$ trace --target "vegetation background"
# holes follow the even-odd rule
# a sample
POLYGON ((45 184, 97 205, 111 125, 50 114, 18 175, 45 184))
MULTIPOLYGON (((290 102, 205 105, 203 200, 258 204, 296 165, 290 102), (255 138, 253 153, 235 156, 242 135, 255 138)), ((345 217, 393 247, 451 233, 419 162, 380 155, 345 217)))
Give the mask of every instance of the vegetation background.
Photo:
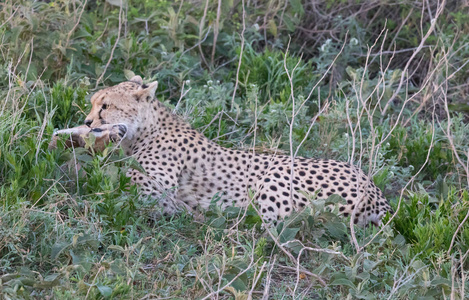
POLYGON ((0 2, 0 297, 7 299, 177 299, 303 299, 466 299, 468 284, 469 225, 468 162, 469 150, 468 100, 469 13, 466 1, 348 0, 217 0, 48 0, 8 0, 0 2), (254 208, 220 210, 215 199, 203 222, 187 214, 151 221, 148 215, 154 203, 137 197, 138 191, 125 176, 126 169, 136 165, 111 146, 94 156, 81 149, 47 149, 53 130, 80 125, 90 108, 89 97, 97 89, 118 83, 135 74, 160 82, 158 98, 210 138, 224 146, 349 161, 363 168, 383 191, 396 211, 380 228, 354 228, 348 219, 337 218, 337 197, 313 200, 311 207, 265 232, 254 208))

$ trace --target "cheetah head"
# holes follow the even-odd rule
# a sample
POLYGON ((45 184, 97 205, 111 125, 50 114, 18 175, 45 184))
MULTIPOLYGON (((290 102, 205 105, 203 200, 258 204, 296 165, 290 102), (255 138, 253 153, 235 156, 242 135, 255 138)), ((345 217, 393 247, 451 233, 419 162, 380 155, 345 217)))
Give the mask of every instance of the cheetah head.
POLYGON ((142 121, 146 119, 148 113, 151 109, 151 105, 155 98, 155 93, 158 85, 157 81, 147 84, 143 84, 143 79, 139 76, 134 76, 130 80, 111 87, 106 88, 95 93, 91 99, 92 108, 85 120, 85 125, 91 128, 97 128, 105 124, 114 125, 120 125, 119 127, 124 129, 125 139, 131 139, 134 137, 139 125, 142 121))

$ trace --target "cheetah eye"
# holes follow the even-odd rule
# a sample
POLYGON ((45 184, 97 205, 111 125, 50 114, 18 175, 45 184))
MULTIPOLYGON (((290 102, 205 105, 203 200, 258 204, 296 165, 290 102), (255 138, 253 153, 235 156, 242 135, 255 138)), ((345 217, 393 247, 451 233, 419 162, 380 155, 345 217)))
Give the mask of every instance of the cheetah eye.
POLYGON ((103 111, 104 110, 108 108, 108 105, 107 104, 103 104, 102 107, 103 111))

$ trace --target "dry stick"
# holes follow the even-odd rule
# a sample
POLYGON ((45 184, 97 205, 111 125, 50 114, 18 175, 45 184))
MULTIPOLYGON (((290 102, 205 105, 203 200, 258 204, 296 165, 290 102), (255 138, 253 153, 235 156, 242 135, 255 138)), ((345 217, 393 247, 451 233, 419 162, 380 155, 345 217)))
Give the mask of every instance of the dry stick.
MULTIPOLYGON (((375 57, 387 54, 396 54, 409 52, 414 51, 419 48, 417 47, 413 47, 415 48, 410 48, 397 50, 393 50, 381 51, 377 53, 373 53, 369 54, 370 57, 375 57)), ((351 53, 351 55, 354 55, 360 57, 364 57, 368 56, 368 54, 355 53, 351 53)), ((423 49, 427 48, 431 48, 433 46, 424 46, 422 47, 423 49)))
POLYGON ((290 203, 293 203, 293 188, 294 166, 294 158, 295 160, 293 149, 293 128, 296 115, 294 90, 293 79, 292 79, 295 71, 301 61, 301 56, 300 58, 290 74, 287 67, 286 63, 291 40, 290 37, 287 47, 284 60, 284 68, 289 80, 290 84, 290 90, 291 94, 290 97, 292 101, 292 116, 291 120, 286 119, 289 123, 289 134, 290 154, 291 158, 290 177, 290 203))
MULTIPOLYGON (((377 140, 376 130, 374 129, 373 120, 377 106, 371 111, 367 106, 367 102, 372 99, 372 96, 375 92, 378 93, 379 81, 385 83, 385 77, 384 75, 389 67, 391 62, 389 62, 385 70, 382 70, 382 56, 380 56, 381 79, 379 80, 375 87, 367 98, 363 100, 363 88, 365 80, 365 74, 369 66, 368 62, 369 56, 367 56, 364 70, 362 75, 358 97, 358 102, 361 102, 362 108, 359 120, 361 120, 361 116, 364 112, 367 114, 368 121, 370 128, 372 145, 366 149, 369 149, 369 156, 368 175, 364 184, 364 192, 359 194, 359 203, 366 201, 369 194, 370 184, 372 180, 373 166, 373 160, 376 165, 376 159, 373 159, 375 151, 377 156, 379 153, 380 144, 375 148, 376 138, 377 140)), ((349 223, 351 232, 351 238, 357 252, 360 252, 360 248, 356 237, 354 223, 356 218, 356 214, 359 209, 359 205, 357 204, 352 211, 350 221, 349 223)), ((383 34, 384 34, 383 40, 380 49, 381 52, 384 46, 384 42, 387 36, 387 32, 384 28, 376 39, 374 44, 369 48, 368 54, 370 54, 372 50, 376 45, 383 34)), ((360 170, 362 165, 363 151, 360 151, 359 160, 360 170)), ((362 140, 361 129, 360 132, 360 147, 362 144, 362 140)), ((354 173, 358 175, 359 171, 354 169, 354 173)), ((369 107, 373 104, 369 101, 369 107)), ((358 127, 360 127, 360 121, 358 121, 358 127)), ((353 161, 350 161, 353 169, 353 165, 353 161)), ((358 192, 361 189, 357 188, 358 192)))
POLYGON ((46 126, 47 126, 47 120, 49 117, 49 113, 47 110, 44 114, 43 122, 41 126, 40 130, 37 137, 36 150, 35 159, 36 165, 38 162, 38 156, 41 149, 40 144, 42 141, 42 140, 46 126))
MULTIPOLYGON (((463 168, 466 173, 467 183, 469 187, 469 168, 464 163, 460 157, 454 144, 454 141, 451 135, 451 118, 449 113, 448 104, 448 103, 445 91, 441 91, 444 93, 444 105, 445 111, 447 115, 447 127, 446 132, 444 129, 443 131, 449 142, 452 150, 456 158, 463 168)), ((450 251, 451 251, 455 241, 457 235, 469 217, 469 209, 467 213, 467 214, 461 222, 453 235, 449 248, 446 255, 450 255, 450 251)), ((446 89, 447 87, 447 80, 445 80, 446 84, 446 89)))
MULTIPOLYGON (((303 143, 307 137, 312 128, 315 123, 315 121, 319 116, 321 112, 325 110, 328 106, 328 104, 325 105, 313 119, 311 125, 310 125, 306 134, 300 145, 299 145, 296 150, 294 154, 293 149, 293 127, 295 118, 299 111, 299 109, 297 113, 295 110, 295 100, 293 88, 293 83, 292 79, 293 79, 294 72, 298 66, 302 59, 300 58, 290 74, 286 65, 286 58, 288 54, 288 49, 289 45, 288 45, 284 61, 284 67, 290 82, 291 89, 292 107, 292 119, 288 122, 290 122, 290 129, 289 138, 290 142, 291 164, 290 183, 290 187, 293 187, 294 167, 294 162, 296 155, 299 150, 299 148, 303 143)), ((290 202, 293 203, 293 189, 291 188, 290 198, 290 202)), ((301 104, 300 110, 302 106, 301 104)))
POLYGON ((461 289, 460 293, 461 299, 465 299, 465 285, 464 283, 466 282, 466 275, 464 271, 464 262, 462 258, 462 254, 460 249, 460 261, 461 273, 460 271, 461 277, 461 281, 463 284, 461 284, 461 289))
MULTIPOLYGON (((450 54, 450 51, 454 46, 457 40, 457 37, 455 37, 452 43, 449 47, 446 56, 445 54, 441 60, 442 61, 447 61, 450 59, 457 53, 463 49, 466 48, 466 44, 453 51, 452 50, 450 54)), ((404 128, 405 127, 406 127, 413 117, 414 116, 423 108, 430 97, 431 96, 425 97, 424 95, 424 100, 421 102, 419 106, 406 121, 402 123, 404 128)), ((469 59, 467 59, 460 67, 456 69, 453 73, 446 77, 445 81, 432 90, 437 91, 445 82, 450 80, 452 78, 460 71, 469 63, 469 59)), ((435 69, 440 66, 440 61, 435 68, 435 69)), ((427 75, 428 79, 432 77, 427 75)), ((433 75, 434 73, 433 72, 429 75, 433 75)), ((448 87, 447 91, 450 88, 448 87)), ((433 52, 431 52, 432 54, 433 56, 433 52)), ((426 81, 427 82, 430 80, 426 81)))
POLYGON ((30 66, 32 61, 32 57, 34 50, 34 39, 32 36, 30 46, 31 47, 30 51, 31 51, 29 60, 27 68, 25 74, 25 80, 27 80, 27 76, 29 72, 30 66))
POLYGON ((185 82, 183 81, 181 90, 182 90, 180 97, 176 105, 173 110, 173 113, 176 113, 182 100, 182 98, 193 88, 190 88, 185 91, 184 92, 184 88, 185 82))
POLYGON ((85 299, 88 299, 89 294, 91 290, 95 283, 98 276, 101 272, 106 270, 107 269, 103 266, 100 266, 98 269, 97 273, 96 273, 94 278, 91 284, 90 285, 85 297, 85 299))
POLYGON ((95 89, 97 88, 100 82, 103 78, 110 63, 113 58, 113 55, 119 41, 122 27, 122 20, 123 8, 122 10, 123 4, 123 0, 121 0, 121 3, 119 13, 119 22, 118 29, 117 38, 113 47, 111 51, 109 59, 102 73, 96 82, 95 89))
MULTIPOLYGON (((296 260, 294 256, 288 251, 285 248, 273 234, 272 235, 271 228, 268 224, 265 223, 264 219, 261 218, 262 226, 264 226, 265 227, 267 232, 274 242, 276 246, 286 254, 290 260, 290 261, 296 265, 296 260)), ((259 211, 255 205, 251 207, 256 211, 256 213, 260 216, 262 216, 261 212, 259 211)), ((312 273, 302 268, 302 271, 306 273, 307 272, 312 273)), ((323 283, 325 281, 321 279, 323 283)), ((317 276, 319 275, 314 275, 317 276)))
POLYGON ((219 32, 219 26, 221 14, 221 10, 222 0, 218 0, 217 15, 214 27, 214 33, 212 49, 211 59, 211 63, 212 67, 214 63, 214 58, 216 50, 216 45, 219 32))
MULTIPOLYGON (((320 248, 314 248, 306 246, 300 241, 298 240, 290 240, 292 241, 288 241, 282 244, 282 246, 286 246, 291 243, 297 243, 301 244, 303 250, 307 250, 320 253, 324 253, 337 255, 341 257, 343 259, 348 262, 350 262, 350 259, 347 257, 341 252, 332 250, 325 248, 326 249, 320 248)), ((298 258, 298 260, 300 256, 299 254, 298 258)))
POLYGON ((6 106, 10 97, 10 94, 12 90, 13 85, 12 78, 12 74, 11 69, 13 64, 10 62, 7 69, 8 71, 8 91, 5 97, 3 105, 1 110, 0 113, 2 116, 6 108, 6 106))
POLYGON ((409 264, 407 266, 399 279, 394 280, 394 282, 393 287, 389 296, 387 299, 390 300, 390 299, 394 299, 393 296, 399 289, 401 287, 411 280, 421 271, 427 267, 428 266, 424 266, 418 269, 408 277, 404 280, 403 280, 406 275, 408 275, 408 271, 417 257, 420 253, 413 257, 413 258, 409 264))
MULTIPOLYGON (((248 294, 247 300, 252 300, 252 295, 256 286, 259 281, 261 276, 263 275, 263 271, 267 263, 267 261, 264 261, 258 274, 256 278, 255 274, 256 275, 255 273, 254 276, 252 287, 249 293, 248 294)), ((257 269, 256 270, 257 272, 257 269)))
MULTIPOLYGON (((322 287, 324 287, 326 286, 326 282, 316 274, 313 273, 307 270, 302 269, 304 270, 300 271, 305 274, 315 278, 320 282, 322 287)), ((290 267, 288 266, 284 266, 280 265, 281 268, 294 271, 296 272, 297 270, 297 268, 290 267)), ((295 294, 295 290, 292 298, 295 299, 294 294, 295 294)), ((295 288, 296 290, 296 285, 295 288)), ((299 275, 298 276, 299 278, 299 275)))
MULTIPOLYGON (((383 27, 383 28, 378 36, 375 40, 375 41, 372 45, 368 50, 367 54, 365 61, 365 65, 364 69, 362 73, 362 77, 360 83, 359 95, 358 99, 361 99, 363 102, 363 87, 365 80, 365 76, 367 72, 369 64, 369 55, 378 42, 378 41, 386 30, 386 21, 385 24, 383 27)), ((383 44, 386 37, 386 33, 385 35, 382 43, 383 44)), ((363 106, 366 108, 366 105, 363 106)), ((368 97, 371 98, 371 96, 368 97)), ((375 89, 377 88, 376 86, 375 89)))
MULTIPOLYGON (((423 21, 425 10, 425 0, 422 0, 421 14, 420 23, 420 31, 422 34, 424 30, 423 27, 423 21)), ((432 19, 431 17, 430 15, 430 19, 432 19)), ((422 35, 421 37, 423 38, 422 35)))
POLYGON ((275 265, 276 259, 277 256, 275 255, 274 254, 273 261, 269 261, 271 262, 271 266, 268 271, 266 277, 266 281, 263 294, 262 300, 268 300, 269 298, 269 293, 271 281, 272 275, 272 271, 275 265))
POLYGON ((237 69, 236 76, 236 80, 234 89, 231 102, 231 110, 233 110, 235 97, 239 82, 239 75, 240 69, 242 62, 244 47, 245 43, 245 39, 244 35, 246 27, 245 22, 245 7, 244 0, 242 0, 242 7, 243 11, 242 20, 243 28, 241 34, 241 46, 239 59, 237 69))
POLYGON ((11 13, 9 18, 4 22, 0 25, 0 29, 7 23, 12 19, 21 6, 19 6, 12 12, 14 13, 11 13))
POLYGON ((299 114, 299 111, 306 102, 309 101, 309 100, 312 95, 314 91, 324 79, 327 75, 334 65, 339 56, 342 54, 343 50, 345 47, 348 35, 348 30, 344 38, 344 41, 341 48, 339 52, 334 58, 330 65, 327 69, 323 75, 313 87, 305 100, 301 106, 299 107, 298 112, 299 114))
MULTIPOLYGON (((8 66, 8 70, 9 84, 8 83, 9 88, 2 108, 2 114, 6 108, 6 106, 10 97, 10 93, 12 90, 13 86, 13 82, 12 77, 20 77, 15 74, 17 68, 21 62, 28 49, 25 47, 24 51, 22 52, 17 61, 15 66, 13 66, 13 61, 10 62, 8 66)), ((13 96, 12 97, 17 93, 13 92, 13 96)), ((14 105, 14 103, 11 104, 14 105)))
MULTIPOLYGON (((313 118, 311 122, 310 126, 309 126, 304 138, 303 139, 297 147, 296 151, 295 152, 294 157, 296 157, 298 152, 300 148, 306 140, 310 133, 310 132, 316 121, 323 112, 329 108, 330 104, 330 102, 326 102, 320 110, 313 118)), ((319 98, 319 93, 320 89, 318 89, 318 96, 319 98)))
MULTIPOLYGON (((325 253, 338 255, 348 262, 350 262, 350 261, 343 253, 326 249, 317 248, 305 247, 300 241, 296 240, 292 241, 290 241, 283 244, 283 245, 287 245, 291 242, 299 242, 302 246, 303 247, 299 252, 297 259, 297 266, 295 270, 297 275, 296 283, 293 291, 293 295, 292 298, 295 299, 296 290, 297 290, 299 284, 300 276, 300 268, 299 270, 301 256, 304 250, 307 250, 320 253, 325 253)), ((320 282, 322 286, 326 286, 326 284, 324 280, 317 275, 310 272, 307 274, 315 278, 320 282)), ((307 272, 302 271, 305 273, 307 272)))
MULTIPOLYGON (((203 53, 203 51, 201 45, 202 42, 201 41, 202 33, 204 28, 206 15, 207 15, 209 0, 206 0, 205 6, 202 18, 199 25, 199 42, 198 46, 201 57, 206 66, 208 66, 208 64, 203 53)), ((207 38, 209 31, 210 33, 210 28, 209 29, 206 36, 207 38)))
POLYGON ((406 74, 411 63, 418 53, 420 52, 429 36, 431 35, 435 28, 436 22, 443 11, 447 0, 442 0, 441 4, 438 6, 435 18, 431 20, 431 24, 429 29, 425 35, 422 39, 419 45, 412 55, 409 59, 406 65, 402 71, 401 79, 397 88, 391 97, 386 104, 381 113, 383 117, 386 113, 386 112, 392 101, 396 98, 400 91, 404 82, 406 74))
MULTIPOLYGON (((384 27, 379 35, 375 40, 374 44, 373 44, 367 53, 366 61, 365 66, 360 83, 359 95, 358 99, 360 99, 363 107, 363 111, 367 113, 369 122, 371 126, 373 126, 372 117, 374 113, 378 106, 376 106, 371 113, 369 109, 366 104, 370 99, 371 101, 373 96, 376 92, 378 95, 378 100, 383 99, 379 95, 379 88, 381 83, 385 84, 385 74, 389 68, 393 58, 394 58, 394 54, 392 55, 388 64, 383 71, 382 65, 383 65, 382 61, 382 57, 381 53, 383 52, 384 44, 387 37, 387 31, 384 27), (369 63, 369 58, 372 50, 376 45, 381 37, 383 35, 383 41, 382 41, 379 53, 380 65, 381 77, 378 81, 374 88, 369 94, 367 98, 363 100, 363 88, 365 81, 365 76, 369 66, 372 64, 375 58, 373 58, 369 63)), ((372 104, 370 100, 369 106, 371 108, 372 104)), ((384 95, 385 89, 383 89, 382 95, 384 95)))
MULTIPOLYGON (((249 173, 253 172, 254 166, 254 162, 256 154, 255 151, 255 147, 257 135, 257 130, 258 112, 257 114, 258 108, 258 96, 256 92, 255 98, 254 125, 253 123, 254 130, 253 128, 254 135, 253 139, 252 156, 251 160, 249 173)), ((249 204, 247 204, 244 210, 243 215, 229 230, 233 230, 235 227, 238 228, 239 223, 244 219, 247 213, 249 205, 251 205, 252 204, 255 197, 250 198, 249 196, 249 204)), ((246 187, 250 185, 246 182, 246 187)), ((247 181, 248 179, 249 178, 244 179, 247 181)), ((261 217, 262 219, 262 215, 258 215, 261 217)), ((258 192, 257 190, 256 195, 258 192)))
POLYGON ((65 48, 67 48, 69 44, 70 40, 70 39, 72 35, 75 31, 79 24, 84 11, 86 5, 88 0, 85 0, 82 6, 81 12, 79 13, 77 22, 76 23, 72 29, 73 30, 70 30, 67 36, 67 39, 65 44, 65 48))
POLYGON ((218 112, 208 124, 204 126, 204 128, 199 131, 203 134, 210 126, 214 121, 221 117, 222 113, 223 112, 218 112))
POLYGON ((394 213, 389 219, 387 223, 383 225, 379 231, 363 246, 360 249, 360 251, 364 249, 370 244, 373 242, 376 237, 384 231, 384 227, 385 229, 392 221, 397 215, 399 211, 401 203, 402 203, 403 197, 404 192, 407 188, 415 179, 421 172, 425 167, 429 161, 430 154, 433 146, 434 145, 435 133, 435 125, 434 123, 435 107, 432 114, 432 137, 428 152, 426 158, 424 162, 418 171, 416 172, 402 189, 399 198, 398 205, 395 212, 394 213))
MULTIPOLYGON (((457 271, 457 267, 456 269, 453 263, 451 265, 451 291, 450 298, 451 300, 455 300, 455 288, 454 283, 455 285, 455 274, 457 271)), ((461 299, 463 299, 462 297, 461 299)))
MULTIPOLYGON (((218 284, 217 286, 219 290, 222 284, 223 278, 224 271, 225 273, 226 261, 227 257, 225 251, 224 253, 223 251, 221 268, 218 268, 215 263, 214 265, 213 265, 216 272, 217 272, 218 278, 218 284)), ((215 295, 217 300, 219 296, 218 292, 215 295)), ((206 268, 205 269, 208 273, 208 268, 206 268)), ((224 290, 223 288, 222 290, 224 290)))
MULTIPOLYGON (((383 57, 382 54, 379 58, 380 64, 379 62, 381 76, 383 83, 383 88, 381 94, 378 87, 376 90, 377 102, 380 103, 384 97, 386 90, 385 79, 385 75, 387 72, 394 57, 394 55, 392 55, 387 65, 383 69, 383 57)), ((377 165, 379 153, 380 146, 379 142, 376 147, 378 150, 374 152, 370 153, 370 160, 368 177, 373 179, 373 175, 377 173, 380 169, 377 165)), ((378 138, 375 129, 374 131, 373 117, 371 116, 375 116, 378 109, 379 105, 375 105, 372 111, 368 118, 371 125, 372 131, 372 149, 374 149, 375 141, 378 138)), ((387 36, 387 30, 386 32, 381 45, 380 52, 382 52, 384 47, 384 41, 387 36)), ((372 105, 370 101, 370 109, 372 105)))
MULTIPOLYGON (((256 278, 257 269, 255 270, 256 272, 253 277, 251 290, 249 292, 248 296, 248 300, 252 300, 252 294, 254 293, 254 289, 259 281, 263 273, 265 266, 267 263, 265 260, 264 263, 262 265, 260 271, 259 269, 259 273, 256 278)), ((254 241, 254 233, 252 236, 252 237, 254 241)))
MULTIPOLYGON (((389 45, 388 50, 389 52, 391 49, 391 48, 395 42, 399 34, 404 26, 405 25, 412 14, 414 9, 412 6, 407 15, 401 23, 399 27, 395 33, 394 32, 394 36, 389 45)), ((415 50, 415 47, 414 49, 411 50, 415 50)), ((409 49, 404 49, 407 50, 409 49)))
MULTIPOLYGON (((286 62, 290 45, 290 41, 289 41, 285 55, 284 62, 284 68, 288 77, 290 84, 292 104, 293 105, 292 112, 292 119, 289 121, 290 125, 290 132, 289 136, 290 140, 291 166, 290 182, 290 186, 293 187, 293 182, 292 182, 294 171, 294 160, 295 156, 299 149, 299 146, 294 153, 293 150, 293 143, 292 138, 293 134, 292 132, 295 118, 299 111, 303 106, 310 98, 312 94, 315 89, 324 78, 334 64, 334 63, 341 53, 345 45, 345 41, 340 51, 336 56, 331 64, 325 73, 320 79, 313 87, 305 101, 299 107, 298 111, 295 110, 295 100, 293 86, 293 76, 296 69, 301 61, 301 58, 290 73, 287 67, 286 62)), ((268 229, 267 232, 272 238, 278 247, 297 265, 297 269, 299 269, 299 265, 291 253, 286 250, 278 241, 268 229)), ((325 282, 319 276, 307 271, 305 271, 314 275, 310 275, 317 278, 321 285, 325 286, 325 282)), ((312 124, 309 129, 308 134, 314 123, 315 119, 320 115, 318 114, 313 120, 312 124)), ((292 199, 293 193, 290 193, 290 202, 292 199)), ((327 105, 319 112, 321 113, 327 106, 327 105)), ((300 145, 303 143, 306 138, 306 136, 300 145)), ((255 208, 256 212, 258 210, 255 208)))
MULTIPOLYGON (((294 165, 294 161, 295 157, 299 150, 301 146, 307 137, 317 117, 319 117, 319 114, 314 118, 312 123, 309 128, 307 133, 301 143, 297 148, 295 152, 293 152, 293 140, 292 142, 293 134, 293 127, 295 118, 298 114, 304 105, 309 100, 313 93, 316 88, 329 72, 332 67, 339 56, 342 52, 346 44, 347 34, 341 49, 332 62, 324 74, 319 80, 313 87, 307 97, 299 107, 296 111, 295 106, 295 102, 294 91, 293 78, 294 72, 298 66, 301 61, 301 56, 300 58, 290 74, 286 64, 291 38, 289 41, 285 55, 284 62, 284 68, 290 83, 291 96, 292 102, 292 118, 289 122, 290 127, 289 138, 290 142, 291 164, 290 187, 293 187, 294 165)), ((293 193, 290 193, 290 202, 293 203, 293 193)), ((328 107, 324 107, 325 108, 319 111, 321 112, 328 107)))
MULTIPOLYGON (((390 136, 395 129, 399 123, 400 122, 398 122, 403 113, 405 106, 408 102, 422 91, 428 82, 430 80, 428 79, 420 90, 404 102, 404 104, 399 113, 396 123, 391 129, 387 136, 383 138, 381 142, 377 145, 379 146, 390 136)), ((403 193, 406 187, 414 180, 416 176, 420 173, 424 166, 422 166, 422 167, 417 174, 415 174, 404 188, 401 193, 400 198, 398 205, 398 207, 395 213, 391 218, 378 232, 370 241, 373 241, 376 236, 378 236, 391 221, 397 214, 402 200, 403 193)), ((363 249, 371 243, 369 242, 364 246, 360 249, 363 249)), ((428 153, 426 161, 424 165, 428 162, 429 153, 428 153)), ((432 74, 436 72, 436 68, 432 73, 432 74)), ((430 146, 429 151, 431 148, 430 146)))
MULTIPOLYGON (((201 35, 199 38, 199 41, 193 46, 187 49, 183 52, 182 53, 179 58, 178 63, 182 60, 185 54, 197 47, 201 50, 201 44, 206 40, 211 29, 211 26, 209 26, 206 34, 205 36, 201 41, 200 39, 201 35)), ((176 56, 172 56, 168 63, 172 61, 171 60, 176 56)), ((205 58, 202 59, 205 61, 205 58)))
POLYGON ((287 4, 289 4, 289 1, 285 1, 284 8, 283 6, 282 12, 280 16, 280 21, 278 27, 279 28, 283 27, 282 26, 284 15, 285 12, 287 7, 287 4))
MULTIPOLYGON (((205 244, 203 248, 204 250, 204 259, 205 263, 203 269, 205 272, 205 274, 207 277, 211 282, 210 283, 212 283, 212 279, 208 270, 209 262, 208 260, 209 258, 207 254, 209 251, 209 241, 211 241, 209 237, 210 232, 208 230, 205 236, 205 244)), ((212 285, 214 284, 209 284, 207 281, 206 283, 208 288, 211 294, 214 291, 212 285)))
MULTIPOLYGON (((366 103, 370 98, 371 100, 371 95, 375 92, 379 85, 379 81, 378 83, 370 94, 366 99, 363 99, 363 86, 365 79, 365 74, 368 68, 369 64, 369 55, 375 46, 385 30, 383 27, 383 29, 375 40, 374 44, 368 49, 367 54, 365 65, 362 76, 360 82, 360 87, 358 92, 353 83, 353 89, 357 98, 357 112, 356 114, 358 119, 361 120, 363 114, 366 112, 370 115, 369 111, 367 110, 366 103), (360 109, 360 103, 362 108, 360 109)), ((354 130, 352 124, 350 116, 348 110, 348 101, 347 99, 346 108, 347 117, 352 136, 353 143, 352 146, 352 152, 350 158, 350 162, 353 167, 354 164, 355 144, 356 138, 355 140, 356 131, 358 130, 360 137, 360 145, 362 145, 361 123, 358 120, 358 123, 354 130)), ((351 214, 350 222, 349 226, 351 231, 351 241, 354 246, 357 253, 359 253, 360 249, 357 238, 355 233, 354 222, 357 210, 359 209, 359 205, 355 205, 355 206, 351 214)), ((367 181, 365 183, 365 188, 363 193, 360 193, 359 202, 366 201, 365 197, 367 193, 370 179, 368 175, 367 181)), ((359 160, 359 168, 361 168, 362 156, 362 151, 360 151, 359 160)), ((380 78, 383 80, 384 83, 384 78, 380 78)), ((384 45, 384 38, 383 43, 384 45)), ((355 77, 354 82, 355 84, 355 77)))
POLYGON ((64 176, 62 175, 59 179, 55 180, 53 184, 43 193, 29 209, 30 209, 34 208, 39 201, 55 186, 64 176))
POLYGON ((230 281, 225 285, 217 290, 209 294, 203 298, 201 299, 203 300, 208 299, 215 295, 217 295, 228 287, 237 279, 242 275, 252 268, 253 266, 259 262, 261 258, 259 258, 255 263, 254 260, 254 253, 252 253, 251 258, 251 260, 247 268, 240 272, 230 281))
MULTIPOLYGON (((419 95, 425 88, 434 74, 435 74, 439 67, 441 66, 443 59, 438 62, 438 63, 436 67, 431 71, 430 75, 426 77, 423 84, 422 84, 420 89, 407 99, 404 101, 403 105, 400 110, 394 124, 387 134, 382 139, 378 144, 377 146, 380 147, 392 134, 399 124, 400 119, 403 117, 404 111, 405 108, 407 104, 419 95)), ((445 58, 449 56, 449 54, 445 54, 443 58, 445 58)))

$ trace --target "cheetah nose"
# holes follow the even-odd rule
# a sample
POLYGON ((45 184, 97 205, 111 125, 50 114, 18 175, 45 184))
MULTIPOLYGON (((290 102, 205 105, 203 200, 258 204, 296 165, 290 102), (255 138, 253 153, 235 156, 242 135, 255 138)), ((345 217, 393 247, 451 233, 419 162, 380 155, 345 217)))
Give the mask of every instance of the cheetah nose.
POLYGON ((85 120, 85 122, 84 122, 86 126, 90 127, 93 121, 91 120, 85 120))

